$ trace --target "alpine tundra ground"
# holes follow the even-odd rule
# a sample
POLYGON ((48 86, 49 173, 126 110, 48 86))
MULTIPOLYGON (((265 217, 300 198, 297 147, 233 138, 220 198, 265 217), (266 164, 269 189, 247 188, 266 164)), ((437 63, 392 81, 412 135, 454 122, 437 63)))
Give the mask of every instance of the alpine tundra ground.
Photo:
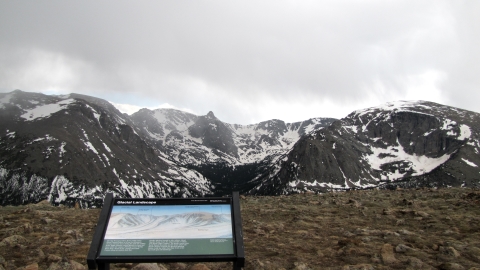
MULTIPOLYGON (((272 197, 242 197, 241 203, 246 257, 246 269, 461 269, 480 269, 480 190, 451 188, 447 189, 375 190, 355 191, 319 195, 306 194, 272 197)), ((0 269, 86 269, 86 256, 99 214, 99 209, 79 209, 49 206, 45 201, 34 205, 0 207, 0 269)), ((112 264, 112 269, 231 269, 229 263, 177 263, 173 264, 112 264)))

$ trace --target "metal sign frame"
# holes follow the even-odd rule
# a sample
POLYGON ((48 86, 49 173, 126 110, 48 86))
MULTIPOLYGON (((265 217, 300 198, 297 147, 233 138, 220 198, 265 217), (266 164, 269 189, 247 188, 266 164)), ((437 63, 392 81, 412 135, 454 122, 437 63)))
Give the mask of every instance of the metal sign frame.
POLYGON ((108 193, 105 197, 104 202, 90 247, 87 258, 88 269, 110 270, 110 263, 137 263, 156 262, 160 263, 165 262, 233 262, 233 270, 241 270, 245 264, 245 258, 241 216, 240 211, 239 192, 233 192, 232 197, 224 198, 179 198, 157 199, 128 199, 114 198, 113 193, 108 193), (216 203, 229 204, 231 211, 232 234, 233 242, 233 250, 232 254, 200 254, 178 255, 131 255, 125 254, 120 256, 108 255, 109 256, 102 255, 102 246, 105 240, 105 236, 112 211, 113 206, 122 204, 137 205, 173 205, 173 206, 190 204, 188 203, 193 202, 199 205, 211 205, 216 203))

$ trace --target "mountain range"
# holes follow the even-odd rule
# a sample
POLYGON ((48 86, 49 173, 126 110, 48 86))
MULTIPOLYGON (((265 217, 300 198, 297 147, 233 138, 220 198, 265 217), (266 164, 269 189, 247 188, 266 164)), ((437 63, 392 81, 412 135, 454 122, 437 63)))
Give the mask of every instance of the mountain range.
POLYGON ((341 119, 313 118, 302 122, 288 123, 276 119, 250 125, 229 124, 218 119, 213 112, 200 116, 173 109, 141 110, 131 115, 123 114, 107 101, 93 97, 77 94, 54 96, 16 90, 9 93, 0 93, 0 200, 2 205, 35 202, 48 198, 54 204, 79 204, 83 207, 93 207, 101 204, 105 193, 112 192, 119 197, 166 197, 219 196, 230 194, 232 190, 259 195, 273 195, 303 192, 323 192, 331 190, 381 187, 452 186, 478 186, 480 182, 479 127, 480 114, 452 107, 425 101, 399 101, 356 111, 341 119))

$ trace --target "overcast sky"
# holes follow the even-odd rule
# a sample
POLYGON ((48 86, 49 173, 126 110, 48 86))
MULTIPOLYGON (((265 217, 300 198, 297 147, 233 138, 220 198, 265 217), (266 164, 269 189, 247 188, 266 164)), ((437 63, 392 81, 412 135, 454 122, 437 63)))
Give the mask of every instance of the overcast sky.
POLYGON ((314 117, 343 117, 354 110, 398 100, 427 100, 480 112, 480 1, 405 0, 297 1, 81 1, 1 1, 0 5, 0 92, 8 92, 18 89, 49 94, 81 93, 105 99, 113 103, 152 108, 171 107, 202 115, 212 110, 220 120, 230 123, 248 124, 270 119, 280 119, 290 123, 314 117))

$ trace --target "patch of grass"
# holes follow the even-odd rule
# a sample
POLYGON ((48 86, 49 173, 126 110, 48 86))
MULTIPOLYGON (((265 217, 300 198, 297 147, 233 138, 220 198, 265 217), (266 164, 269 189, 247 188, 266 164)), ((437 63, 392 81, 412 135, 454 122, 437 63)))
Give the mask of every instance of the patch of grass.
MULTIPOLYGON (((480 209, 477 195, 479 191, 452 188, 448 189, 417 189, 393 191, 370 190, 316 195, 311 194, 271 197, 247 197, 241 201, 246 259, 246 269, 300 269, 304 267, 311 269, 368 269, 417 269, 422 262, 422 268, 436 269, 445 259, 457 263, 467 269, 480 266, 480 209), (398 263, 386 265, 381 258, 381 249, 385 243, 395 247, 401 244, 412 248, 407 251, 393 253, 398 263), (462 256, 456 257, 446 257, 440 253, 447 247, 453 247, 462 256)), ((80 210, 41 204, 37 205, 0 207, 0 240, 14 234, 20 234, 29 241, 21 247, 0 249, 1 254, 12 268, 25 266, 38 261, 40 269, 47 269, 50 263, 47 259, 38 257, 39 249, 47 256, 55 255, 77 261, 85 265, 86 257, 99 214, 101 209, 80 210), (75 236, 66 233, 73 229, 83 236, 84 241, 77 242, 75 236), (52 223, 45 224, 44 218, 53 219, 52 223), (25 228, 26 223, 32 224, 30 229, 25 228), (65 247, 64 242, 72 243, 65 247)), ((204 263, 211 269, 231 269, 230 263, 204 263)), ((112 265, 111 269, 131 269, 135 264, 112 265)), ((180 269, 174 264, 163 264, 170 270, 180 269)), ((187 270, 193 263, 186 263, 187 270)))

